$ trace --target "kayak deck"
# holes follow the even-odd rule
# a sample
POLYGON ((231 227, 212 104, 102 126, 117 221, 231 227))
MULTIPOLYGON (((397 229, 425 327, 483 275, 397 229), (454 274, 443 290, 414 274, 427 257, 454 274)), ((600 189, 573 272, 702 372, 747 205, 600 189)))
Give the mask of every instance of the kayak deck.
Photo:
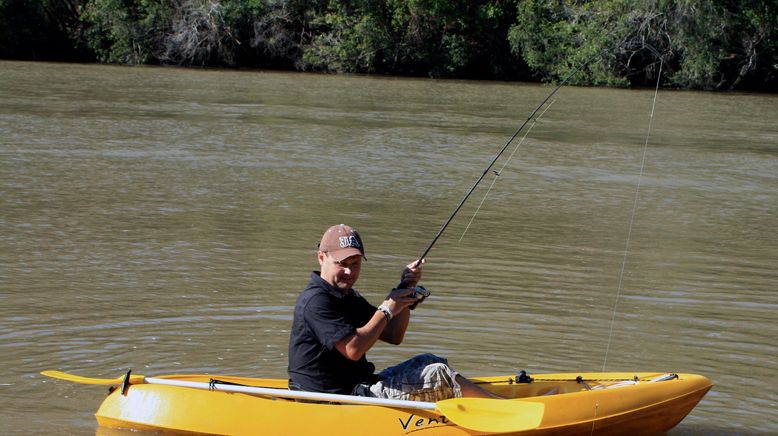
MULTIPOLYGON (((484 434, 457 425, 436 410, 420 410, 372 405, 338 404, 296 401, 279 397, 214 391, 150 384, 133 384, 123 396, 118 388, 106 398, 95 415, 101 426, 147 430, 215 434, 261 434, 265 435, 320 434, 363 435, 369 427, 370 434, 383 435, 421 434, 426 435, 451 435, 484 434)), ((479 377, 471 379, 488 390, 517 402, 542 403, 545 407, 540 423, 533 429, 504 434, 538 435, 569 434, 623 434, 631 432, 646 434, 664 433, 682 421, 713 385, 706 377, 692 374, 678 374, 661 381, 663 373, 568 373, 536 375, 529 384, 508 376, 479 377)), ((219 381, 241 385, 277 389, 287 389, 287 380, 207 375, 171 375, 157 378, 199 382, 219 381)))

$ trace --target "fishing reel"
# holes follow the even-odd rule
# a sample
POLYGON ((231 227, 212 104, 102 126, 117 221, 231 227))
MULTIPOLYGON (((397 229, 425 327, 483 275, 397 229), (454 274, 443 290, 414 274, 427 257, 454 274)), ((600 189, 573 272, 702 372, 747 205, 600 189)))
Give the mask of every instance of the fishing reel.
POLYGON ((417 285, 414 292, 413 297, 417 299, 417 301, 409 307, 410 310, 414 310, 418 304, 431 295, 431 292, 424 287, 419 285, 417 285))
POLYGON ((415 288, 414 298, 416 298, 422 300, 430 296, 431 292, 424 287, 419 285, 418 284, 415 288))

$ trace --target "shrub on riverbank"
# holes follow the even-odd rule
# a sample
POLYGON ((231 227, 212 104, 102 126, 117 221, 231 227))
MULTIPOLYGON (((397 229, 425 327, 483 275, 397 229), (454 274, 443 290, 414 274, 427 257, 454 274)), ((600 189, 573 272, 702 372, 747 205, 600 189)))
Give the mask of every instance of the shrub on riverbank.
POLYGON ((573 82, 582 85, 643 86, 654 82, 661 67, 664 84, 687 88, 775 90, 778 86, 778 3, 771 0, 737 0, 722 2, 711 0, 605 0, 583 1, 512 0, 9 0, 0 0, 0 57, 22 59, 92 61, 135 64, 154 63, 201 66, 293 69, 315 71, 512 80, 558 80, 591 56, 597 57, 573 82))

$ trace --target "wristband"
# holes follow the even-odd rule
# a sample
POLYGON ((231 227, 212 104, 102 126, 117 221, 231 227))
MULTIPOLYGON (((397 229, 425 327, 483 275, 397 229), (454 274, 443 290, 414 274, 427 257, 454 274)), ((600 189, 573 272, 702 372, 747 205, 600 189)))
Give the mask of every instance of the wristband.
POLYGON ((391 321, 391 320, 393 316, 391 310, 385 306, 384 305, 380 305, 377 309, 379 311, 383 312, 384 316, 386 317, 387 321, 391 321))

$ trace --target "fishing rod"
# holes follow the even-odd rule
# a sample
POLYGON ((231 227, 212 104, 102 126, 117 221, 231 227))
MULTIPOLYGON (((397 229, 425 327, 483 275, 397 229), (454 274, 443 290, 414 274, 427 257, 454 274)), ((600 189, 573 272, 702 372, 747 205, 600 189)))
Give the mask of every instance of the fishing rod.
POLYGON ((530 114, 527 118, 512 135, 487 166, 472 186, 466 193, 430 242, 425 249, 417 262, 417 267, 419 262, 424 259, 470 196, 514 140, 539 111, 558 91, 563 86, 576 74, 592 61, 599 57, 599 53, 594 55, 581 64, 558 84, 541 102, 530 114))
MULTIPOLYGON (((470 196, 485 177, 489 171, 514 140, 539 111, 558 91, 563 86, 576 74, 598 57, 600 56, 600 51, 588 58, 565 77, 539 104, 513 134, 490 162, 472 186, 466 193, 422 253, 413 266, 418 267, 426 257, 432 248, 470 196)), ((410 307, 413 308, 422 300, 430 295, 429 291, 417 285, 417 297, 421 300, 410 307)), ((638 32, 641 28, 637 28, 628 34, 616 47, 622 47, 628 41, 630 37, 638 32)), ((408 288, 407 283, 401 281, 397 288, 408 288)))
MULTIPOLYGON (((548 101, 552 97, 576 74, 580 71, 587 65, 599 56, 599 52, 586 60, 562 80, 540 103, 530 114, 508 140, 486 167, 472 186, 466 193, 430 242, 425 249, 414 265, 414 267, 418 267, 425 258, 451 222, 477 187, 514 140, 522 131, 525 127, 548 101)), ((417 297, 422 299, 429 296, 429 292, 422 287, 417 287, 417 297)), ((397 287, 401 289, 407 287, 406 282, 402 282, 397 287)))
POLYGON ((465 229, 460 237, 458 242, 461 242, 487 198, 492 189, 496 183, 499 176, 507 166, 518 149, 523 143, 532 129, 540 119, 550 108, 554 104, 555 100, 547 105, 541 114, 534 119, 532 124, 524 133, 521 139, 512 152, 505 161, 500 169, 493 171, 495 175, 492 182, 473 215, 465 228, 465 229))

